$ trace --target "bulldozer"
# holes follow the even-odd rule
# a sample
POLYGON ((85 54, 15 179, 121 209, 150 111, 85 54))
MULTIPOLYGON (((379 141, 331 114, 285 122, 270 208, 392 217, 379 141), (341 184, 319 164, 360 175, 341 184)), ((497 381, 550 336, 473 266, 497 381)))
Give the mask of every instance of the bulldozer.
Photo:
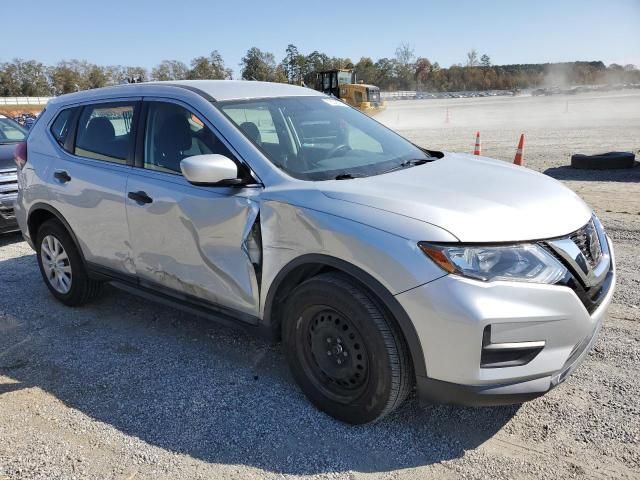
POLYGON ((384 109, 385 105, 380 96, 380 89, 376 86, 356 82, 355 74, 352 70, 344 69, 331 69, 317 72, 315 89, 329 95, 333 96, 350 105, 370 115, 378 112, 384 109))

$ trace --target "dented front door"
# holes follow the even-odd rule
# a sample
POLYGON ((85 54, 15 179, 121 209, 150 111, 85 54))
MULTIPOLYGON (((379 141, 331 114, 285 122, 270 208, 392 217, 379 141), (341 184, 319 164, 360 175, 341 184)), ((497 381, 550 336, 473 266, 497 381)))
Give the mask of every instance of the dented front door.
POLYGON ((136 273, 142 283, 149 287, 163 287, 182 294, 188 299, 202 300, 254 316, 258 315, 259 303, 257 270, 250 258, 249 237, 255 222, 259 220, 259 188, 200 187, 191 185, 181 175, 137 169, 128 177, 127 192, 141 195, 126 198, 126 207, 136 273))

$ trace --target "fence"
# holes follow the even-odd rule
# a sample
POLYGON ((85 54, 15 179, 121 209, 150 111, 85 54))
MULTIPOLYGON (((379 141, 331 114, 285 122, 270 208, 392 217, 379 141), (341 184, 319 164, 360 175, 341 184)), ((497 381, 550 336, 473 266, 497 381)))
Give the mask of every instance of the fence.
POLYGON ((12 105, 45 105, 52 97, 0 97, 0 106, 3 105, 11 106, 12 105))
POLYGON ((385 100, 393 100, 408 99, 412 99, 416 97, 416 91, 399 91, 387 92, 381 91, 380 94, 381 98, 385 100))

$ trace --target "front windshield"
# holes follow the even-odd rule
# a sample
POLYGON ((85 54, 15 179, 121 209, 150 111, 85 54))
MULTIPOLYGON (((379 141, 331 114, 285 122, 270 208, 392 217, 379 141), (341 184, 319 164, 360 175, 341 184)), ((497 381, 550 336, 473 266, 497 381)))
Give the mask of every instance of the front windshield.
POLYGON ((306 180, 323 180, 376 175, 415 162, 431 160, 428 154, 395 133, 358 111, 333 98, 315 96, 311 97, 288 97, 220 102, 216 104, 227 117, 231 119, 250 140, 261 149, 271 162, 295 178, 306 180))
POLYGON ((14 143, 18 143, 24 141, 26 137, 27 131, 17 123, 1 115, 0 116, 0 144, 14 143))
POLYGON ((338 85, 341 85, 348 84, 352 83, 352 73, 350 72, 345 72, 341 71, 337 73, 338 81, 338 85))

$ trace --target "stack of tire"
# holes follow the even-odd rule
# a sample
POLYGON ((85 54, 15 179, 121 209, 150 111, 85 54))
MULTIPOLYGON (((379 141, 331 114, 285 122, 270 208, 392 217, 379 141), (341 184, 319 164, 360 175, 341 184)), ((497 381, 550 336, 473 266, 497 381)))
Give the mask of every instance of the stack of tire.
POLYGON ((578 169, 593 169, 597 170, 612 169, 620 169, 633 168, 635 165, 635 154, 632 152, 610 152, 606 153, 594 155, 575 154, 571 156, 571 167, 578 169))

